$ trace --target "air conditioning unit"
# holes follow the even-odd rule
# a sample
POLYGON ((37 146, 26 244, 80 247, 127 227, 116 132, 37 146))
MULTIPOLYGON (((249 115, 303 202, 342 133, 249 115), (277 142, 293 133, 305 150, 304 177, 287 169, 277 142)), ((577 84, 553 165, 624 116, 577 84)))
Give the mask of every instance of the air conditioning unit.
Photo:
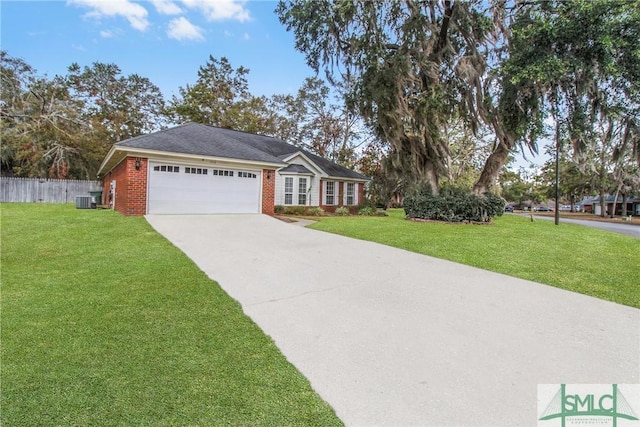
POLYGON ((92 196, 88 195, 84 196, 85 195, 80 195, 76 196, 76 208, 79 209, 91 209, 92 207, 92 196))

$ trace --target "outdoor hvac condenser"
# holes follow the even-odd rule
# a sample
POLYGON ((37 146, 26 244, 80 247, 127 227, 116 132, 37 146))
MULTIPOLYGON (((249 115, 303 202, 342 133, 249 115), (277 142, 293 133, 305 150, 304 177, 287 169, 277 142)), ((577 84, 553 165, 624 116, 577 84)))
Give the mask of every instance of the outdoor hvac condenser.
POLYGON ((86 196, 82 195, 78 195, 77 197, 76 195, 76 208, 79 209, 91 209, 92 200, 92 196, 88 195, 86 196))

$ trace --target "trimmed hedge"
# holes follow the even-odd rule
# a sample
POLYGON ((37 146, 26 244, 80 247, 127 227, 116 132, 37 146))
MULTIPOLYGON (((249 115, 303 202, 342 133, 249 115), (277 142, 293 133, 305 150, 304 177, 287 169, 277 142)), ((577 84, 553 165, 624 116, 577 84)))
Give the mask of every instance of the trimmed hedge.
POLYGON ((406 196, 404 200, 403 206, 406 216, 410 218, 451 222, 490 222, 493 217, 500 216, 504 213, 505 202, 502 198, 492 193, 487 193, 483 196, 479 196, 469 193, 455 193, 435 195, 426 192, 422 192, 406 196))

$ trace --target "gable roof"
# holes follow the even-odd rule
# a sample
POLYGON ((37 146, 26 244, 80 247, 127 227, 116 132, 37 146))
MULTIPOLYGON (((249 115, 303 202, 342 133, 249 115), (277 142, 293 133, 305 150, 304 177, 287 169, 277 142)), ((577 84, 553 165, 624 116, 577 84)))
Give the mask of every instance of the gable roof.
POLYGON ((365 176, 349 169, 276 138, 194 123, 188 123, 172 128, 136 137, 116 143, 111 150, 101 165, 99 173, 106 172, 117 165, 111 159, 116 151, 127 151, 146 150, 197 156, 206 156, 218 158, 224 158, 270 164, 277 167, 286 165, 284 159, 290 158, 297 153, 302 152, 314 163, 330 177, 369 180, 365 176))
POLYGON ((279 170, 280 173, 291 173, 306 174, 313 175, 313 172, 303 165, 297 164, 291 164, 286 167, 279 170))
MULTIPOLYGON (((277 163, 282 163, 282 161, 264 151, 242 142, 242 135, 236 135, 238 132, 220 128, 215 128, 195 123, 188 123, 173 128, 133 138, 116 143, 117 147, 124 147, 139 148, 178 153, 247 160, 277 163)), ((259 144, 266 144, 263 140, 272 138, 259 135, 245 134, 251 136, 259 144)))

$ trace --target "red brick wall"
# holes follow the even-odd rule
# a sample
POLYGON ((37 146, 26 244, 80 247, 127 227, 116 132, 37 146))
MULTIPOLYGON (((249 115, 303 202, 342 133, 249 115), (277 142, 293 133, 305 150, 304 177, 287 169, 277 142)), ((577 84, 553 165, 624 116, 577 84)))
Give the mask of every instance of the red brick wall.
MULTIPOLYGON (((323 185, 323 179, 321 182, 319 193, 319 201, 320 206, 324 211, 333 213, 339 207, 344 205, 344 192, 346 189, 346 182, 335 182, 337 198, 336 200, 337 204, 335 205, 322 205, 323 199, 322 195, 323 185)), ((356 187, 357 185, 356 191, 358 195, 357 204, 359 205, 364 202, 365 190, 363 183, 355 183, 356 187)), ((349 206, 349 210, 353 213, 357 212, 357 206, 349 206)))
POLYGON ((356 183, 358 196, 357 197, 357 203, 360 205, 364 203, 365 199, 365 185, 362 183, 356 183))
POLYGON ((275 170, 270 170, 264 169, 262 176, 262 213, 264 214, 274 216, 275 198, 275 170))
POLYGON ((145 158, 139 158, 140 162, 140 167, 137 171, 135 165, 136 157, 127 157, 110 172, 104 178, 103 184, 105 191, 105 201, 109 204, 108 195, 111 180, 116 180, 115 203, 114 209, 124 215, 145 215, 147 202, 146 198, 147 194, 147 172, 148 160, 145 158))

